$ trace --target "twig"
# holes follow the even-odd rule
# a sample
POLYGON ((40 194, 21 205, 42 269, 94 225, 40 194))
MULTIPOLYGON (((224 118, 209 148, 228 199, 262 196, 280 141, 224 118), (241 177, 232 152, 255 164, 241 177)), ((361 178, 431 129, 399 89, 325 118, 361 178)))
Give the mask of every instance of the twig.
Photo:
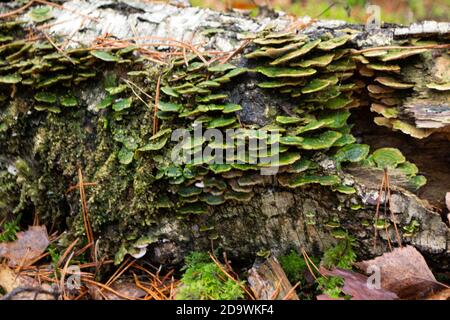
POLYGON ((73 249, 78 242, 80 240, 77 238, 71 243, 60 257, 58 260, 57 265, 60 266, 65 259, 73 249))
POLYGON ((32 29, 40 31, 46 29, 53 27, 53 26, 62 24, 73 21, 73 19, 64 19, 66 20, 56 21, 58 22, 47 23, 42 25, 30 27, 29 29, 32 29))
POLYGON ((389 250, 392 251, 392 248, 390 235, 388 231, 388 226, 386 222, 387 216, 387 208, 388 204, 387 195, 387 168, 385 168, 384 171, 384 178, 385 184, 383 190, 384 196, 385 194, 384 211, 384 216, 385 222, 384 224, 389 250))
POLYGON ((374 227, 374 242, 373 247, 374 251, 376 249, 377 235, 378 235, 377 230, 377 225, 379 214, 379 210, 381 203, 383 188, 385 181, 385 177, 383 174, 383 176, 379 190, 379 196, 378 194, 376 209, 374 227))
POLYGON ((282 300, 290 300, 292 295, 295 291, 297 287, 301 284, 301 281, 300 281, 296 283, 288 292, 282 300))
POLYGON ((391 215, 392 220, 394 225, 394 228, 396 233, 397 241, 399 244, 400 248, 402 248, 402 240, 399 232, 398 229, 396 221, 396 218, 391 208, 391 198, 390 181, 388 175, 386 171, 386 181, 388 193, 389 208, 391 215))
POLYGON ((223 253, 224 262, 229 272, 231 273, 237 278, 238 276, 234 271, 231 266, 227 257, 227 255, 225 251, 223 253))
POLYGON ((58 299, 59 293, 57 290, 51 291, 47 290, 37 287, 19 287, 15 288, 10 292, 3 296, 0 300, 11 300, 16 296, 22 293, 27 292, 31 292, 35 293, 35 295, 34 299, 35 301, 38 295, 38 294, 42 294, 51 295, 56 300, 58 299))
POLYGON ((127 84, 131 84, 132 85, 148 98, 151 99, 152 99, 152 96, 151 96, 147 93, 140 87, 136 84, 130 80, 123 78, 123 79, 127 84))
POLYGON ((72 252, 66 262, 61 273, 60 284, 61 296, 63 300, 66 300, 65 289, 65 283, 64 285, 65 277, 69 264, 74 254, 74 252, 72 252))
POLYGON ((221 264, 217 259, 212 253, 209 253, 209 254, 211 258, 214 262, 225 275, 243 289, 252 300, 256 299, 255 298, 248 290, 244 285, 237 280, 226 271, 221 264))
POLYGON ((175 280, 174 282, 174 278, 172 275, 170 288, 169 299, 172 300, 173 300, 174 296, 175 298, 174 284, 175 280))
POLYGON ((87 243, 86 245, 77 251, 76 250, 75 256, 78 256, 82 254, 83 253, 93 245, 93 243, 87 243))
POLYGON ((51 253, 48 252, 46 252, 44 253, 32 260, 28 262, 28 265, 32 265, 36 263, 38 261, 46 257, 51 253))
POLYGON ((450 44, 444 44, 440 45, 432 45, 412 46, 384 46, 368 48, 360 50, 355 50, 350 53, 354 54, 359 54, 372 51, 384 50, 397 49, 446 49, 450 48, 450 44))
POLYGON ((224 64, 228 62, 231 58, 243 50, 251 41, 250 39, 246 39, 248 40, 244 40, 240 46, 235 50, 228 55, 220 64, 224 64))
MULTIPOLYGON (((74 190, 79 189, 79 184, 77 184, 77 185, 69 187, 66 192, 66 194, 67 194, 74 190)), ((95 186, 98 184, 95 182, 84 182, 84 186, 95 186)))
POLYGON ((317 279, 315 275, 312 271, 309 265, 310 262, 311 264, 315 269, 322 277, 327 278, 326 275, 322 274, 322 273, 314 263, 311 259, 307 253, 304 248, 301 248, 301 251, 307 265, 309 270, 315 279, 317 279))
POLYGON ((136 274, 133 273, 133 278, 134 276, 135 283, 137 287, 143 290, 155 300, 161 300, 160 297, 159 297, 150 289, 141 284, 136 275, 136 274))
POLYGON ((122 269, 125 269, 130 259, 130 257, 127 257, 122 263, 119 267, 109 279, 106 283, 106 285, 110 285, 111 284, 120 277, 120 276, 123 272, 122 269))
POLYGON ((125 266, 122 270, 115 275, 115 277, 112 277, 108 280, 107 285, 109 286, 113 284, 118 279, 122 276, 124 272, 128 270, 136 261, 137 260, 133 260, 125 266))
MULTIPOLYGON (((88 243, 94 243, 94 238, 93 233, 89 219, 89 217, 85 192, 84 186, 84 180, 81 168, 78 169, 79 184, 79 188, 81 200, 83 217, 83 220, 88 241, 88 243)), ((94 257, 94 250, 91 250, 91 255, 93 259, 94 257)))
POLYGON ((1 14, 0 15, 0 19, 3 19, 11 16, 16 15, 27 9, 29 7, 34 4, 35 1, 34 0, 29 2, 23 6, 15 10, 11 11, 1 14))
POLYGON ((133 299, 127 296, 122 294, 111 288, 101 283, 85 278, 82 279, 82 280, 87 283, 94 285, 111 292, 116 295, 127 300, 133 300, 133 299))
POLYGON ((124 78, 124 81, 128 86, 131 90, 132 92, 143 104, 148 106, 148 108, 149 106, 150 108, 149 103, 145 102, 139 94, 135 91, 134 87, 130 85, 130 83, 126 80, 124 78))
POLYGON ((307 260, 305 253, 304 255, 303 248, 302 250, 302 254, 305 262, 309 271, 315 280, 317 280, 317 278, 315 274, 311 268, 309 264, 308 258, 307 260))
POLYGON ((157 113, 159 104, 160 90, 161 75, 159 75, 157 82, 156 88, 155 101, 153 119, 153 135, 155 135, 157 133, 158 129, 158 122, 157 113))
POLYGON ((269 299, 270 300, 275 300, 279 294, 281 290, 281 282, 283 281, 279 280, 278 280, 274 291, 271 295, 269 299))
POLYGON ((322 15, 328 11, 337 4, 334 0, 330 5, 319 14, 316 17, 316 19, 320 18, 322 15))
POLYGON ((62 49, 58 47, 44 31, 41 31, 45 37, 55 49, 59 52, 67 59, 73 64, 75 65, 76 64, 62 49))

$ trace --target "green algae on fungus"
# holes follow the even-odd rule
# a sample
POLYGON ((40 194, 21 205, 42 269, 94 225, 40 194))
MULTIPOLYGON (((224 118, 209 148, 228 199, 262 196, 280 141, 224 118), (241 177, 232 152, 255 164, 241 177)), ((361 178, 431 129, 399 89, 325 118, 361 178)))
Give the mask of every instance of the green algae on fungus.
POLYGON ((351 39, 355 37, 355 35, 350 35, 346 34, 341 36, 340 36, 329 39, 318 44, 318 49, 325 51, 329 51, 336 48, 341 46, 351 39))
POLYGON ((78 105, 78 101, 76 97, 72 95, 68 94, 69 95, 65 95, 60 98, 60 102, 62 106, 67 107, 74 107, 78 105))
POLYGON ((33 9, 29 11, 29 16, 33 21, 38 23, 43 22, 49 20, 53 18, 53 15, 52 8, 48 6, 40 6, 33 9))
POLYGON ((125 165, 129 164, 133 161, 134 153, 133 151, 126 148, 127 147, 122 147, 117 156, 120 163, 125 165))
POLYGON ((406 160, 402 153, 397 149, 393 148, 383 148, 376 150, 373 154, 373 159, 378 167, 383 168, 395 168, 400 164, 405 162, 406 160))
POLYGON ((426 184, 427 180, 426 177, 425 177, 421 175, 416 175, 418 176, 414 176, 409 179, 409 182, 413 188, 413 189, 417 190, 426 184))
POLYGON ((363 160, 368 156, 369 152, 369 146, 364 144, 350 144, 345 146, 338 150, 334 156, 337 162, 347 162, 345 161, 354 162, 359 162, 363 160))
POLYGON ((274 67, 258 67, 254 70, 270 78, 285 77, 294 77, 292 78, 304 77, 312 75, 316 73, 317 72, 316 70, 311 68, 297 69, 288 68, 274 67))
POLYGON ((304 139, 300 142, 299 143, 299 147, 306 150, 313 150, 326 149, 332 147, 333 145, 342 135, 341 133, 334 131, 326 131, 322 133, 321 134, 310 137, 304 137, 304 139))
POLYGON ((301 48, 287 54, 276 59, 269 64, 271 65, 277 65, 288 62, 289 61, 295 59, 304 55, 313 49, 319 44, 321 40, 319 39, 312 41, 307 43, 301 47, 301 48))
POLYGON ((132 99, 130 98, 120 98, 122 99, 118 99, 115 103, 113 103, 112 107, 114 111, 121 111, 130 108, 132 105, 132 99))
POLYGON ((4 75, 0 76, 0 83, 9 84, 14 84, 18 83, 22 81, 22 77, 18 74, 12 74, 8 75, 4 75))
POLYGON ((402 228, 404 231, 402 235, 405 237, 413 237, 415 233, 416 234, 420 227, 420 223, 418 220, 414 219, 412 219, 410 223, 407 225, 403 226, 403 228, 402 228))
POLYGON ((426 85, 428 88, 440 91, 449 91, 450 89, 450 82, 446 82, 448 83, 430 83, 426 85))
POLYGON ((352 194, 356 193, 356 189, 354 187, 343 185, 339 185, 333 188, 340 193, 347 194, 352 194))
POLYGON ((101 60, 109 62, 116 62, 120 59, 119 58, 106 51, 100 50, 92 50, 94 51, 90 51, 90 54, 95 57, 101 60))
POLYGON ((57 98, 55 94, 46 92, 38 92, 34 97, 36 101, 49 103, 51 104, 56 102, 57 100, 57 98))
POLYGON ((296 188, 304 185, 311 184, 319 184, 323 186, 331 186, 340 183, 340 178, 337 176, 324 176, 302 175, 292 176, 288 176, 280 177, 278 180, 282 186, 292 188, 296 188))
POLYGON ((303 122, 303 119, 295 117, 281 116, 277 116, 276 119, 277 122, 281 124, 293 124, 301 122, 303 122))
POLYGON ((304 68, 313 67, 324 67, 331 63, 332 62, 335 55, 335 54, 331 53, 329 54, 322 55, 320 56, 314 57, 310 59, 289 64, 294 67, 299 66, 304 68))

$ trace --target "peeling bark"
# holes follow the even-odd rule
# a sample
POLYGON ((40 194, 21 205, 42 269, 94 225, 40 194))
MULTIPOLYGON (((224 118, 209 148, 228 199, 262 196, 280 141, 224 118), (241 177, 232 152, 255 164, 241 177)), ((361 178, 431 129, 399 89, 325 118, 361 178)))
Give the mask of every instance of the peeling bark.
POLYGON ((255 294, 255 298, 258 300, 281 300, 285 298, 288 300, 299 300, 298 296, 287 278, 278 260, 274 257, 270 257, 263 263, 259 265, 254 265, 249 271, 249 275, 248 279, 250 287, 255 294))

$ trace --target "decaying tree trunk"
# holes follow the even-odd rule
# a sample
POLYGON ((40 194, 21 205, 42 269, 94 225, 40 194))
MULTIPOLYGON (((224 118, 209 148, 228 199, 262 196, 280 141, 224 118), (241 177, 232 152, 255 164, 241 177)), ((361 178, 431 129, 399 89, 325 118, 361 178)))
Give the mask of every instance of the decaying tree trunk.
MULTIPOLYGON (((70 232, 82 233, 79 198, 76 192, 64 193, 71 186, 77 183, 77 166, 83 168, 85 181, 98 183, 85 187, 89 212, 100 251, 112 254, 129 235, 122 234, 123 225, 136 225, 135 240, 144 235, 152 239, 146 254, 152 261, 160 263, 179 263, 187 251, 219 247, 243 261, 253 261, 256 252, 267 250, 280 253, 289 248, 305 248, 308 252, 317 253, 337 241, 329 222, 339 220, 340 227, 357 239, 357 252, 362 259, 385 251, 387 235, 380 230, 382 240, 373 248, 373 227, 367 225, 374 217, 383 172, 351 165, 338 175, 357 190, 353 195, 339 194, 326 187, 312 186, 290 189, 282 188, 274 177, 271 183, 256 187, 254 196, 249 203, 230 203, 210 208, 209 215, 196 215, 186 219, 179 219, 167 209, 158 215, 142 199, 152 202, 154 195, 141 195, 146 184, 132 179, 141 169, 116 168, 107 154, 112 145, 103 139, 105 133, 97 127, 102 114, 93 107, 103 98, 100 84, 95 80, 84 85, 77 94, 86 110, 53 123, 50 118, 28 116, 19 110, 29 110, 19 92, 9 105, 0 110, 2 123, 12 112, 21 120, 0 138, 0 169, 3 181, 10 183, 0 189, 0 217, 24 211, 26 218, 37 212, 47 222, 66 222, 70 232), (28 163, 29 179, 35 179, 36 192, 30 195, 21 175, 18 160, 28 163), (47 148, 47 158, 36 158, 37 148, 47 148), (107 202, 119 196, 123 200, 108 207, 107 202), (122 212, 113 216, 111 206, 122 212), (102 188, 111 191, 107 196, 101 192, 102 188), (8 174, 16 176, 18 180, 7 178, 8 174), (96 201, 103 201, 104 207, 99 206, 96 201), (152 214, 146 215, 146 210, 152 210, 152 214), (72 138, 79 131, 79 138, 72 138)), ((431 43, 423 43, 424 55, 403 63, 401 77, 406 82, 416 84, 412 93, 395 105, 395 117, 384 116, 383 92, 367 91, 367 102, 360 96, 360 107, 352 110, 355 126, 351 131, 359 141, 375 147, 397 147, 428 177, 428 184, 421 192, 425 199, 418 197, 393 175, 391 186, 391 207, 400 228, 411 225, 412 221, 419 221, 420 226, 412 236, 402 238, 418 248, 440 268, 448 268, 450 252, 448 222, 437 208, 443 205, 445 193, 450 189, 450 152, 449 144, 450 108, 448 91, 433 90, 426 85, 448 85, 450 23, 427 22, 407 27, 390 26, 368 31, 359 25, 350 25, 340 21, 296 21, 281 13, 271 13, 255 19, 239 12, 221 13, 188 6, 182 3, 175 5, 142 1, 106 1, 73 0, 64 3, 64 10, 53 8, 54 17, 43 31, 53 38, 62 38, 66 49, 100 43, 102 35, 119 40, 134 40, 136 45, 161 42, 155 49, 166 53, 165 38, 201 45, 201 50, 228 52, 235 63, 244 66, 250 63, 242 54, 251 52, 252 46, 242 47, 249 34, 255 34, 268 27, 283 30, 297 24, 299 34, 318 36, 344 29, 361 31, 351 42, 352 49, 361 50, 382 46, 396 46, 411 38, 438 39, 440 47, 430 50, 431 43), (380 127, 372 123, 375 114, 368 112, 371 107, 378 115, 380 127)), ((228 85, 228 90, 241 106, 240 119, 243 123, 265 125, 273 115, 264 115, 264 102, 278 104, 278 97, 251 85, 255 78, 245 74, 238 80, 228 85)), ((368 57, 361 56, 362 74, 368 79, 364 86, 377 85, 368 57)), ((151 112, 137 122, 145 130, 150 130, 152 116, 151 112)), ((18 8, 12 3, 0 4, 0 15, 18 8)), ((335 165, 324 156, 317 161, 324 170, 335 165)), ((29 14, 25 11, 11 18, 29 20, 29 14)), ((396 242, 393 228, 388 233, 392 242, 396 242)), ((148 86, 155 88, 157 76, 148 86)), ((33 28, 34 22, 26 22, 33 28)))
POLYGON ((280 300, 284 299, 289 300, 297 300, 299 299, 288 279, 279 262, 275 257, 270 257, 265 261, 258 265, 254 265, 249 271, 249 277, 248 279, 250 287, 255 294, 255 298, 258 300, 280 300))

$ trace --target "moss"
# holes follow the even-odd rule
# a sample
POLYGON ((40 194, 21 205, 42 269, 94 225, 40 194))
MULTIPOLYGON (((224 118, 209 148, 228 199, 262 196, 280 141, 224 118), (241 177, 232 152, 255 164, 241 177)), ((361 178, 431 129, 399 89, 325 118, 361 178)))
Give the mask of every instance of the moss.
MULTIPOLYGON (((288 279, 293 285, 299 282, 304 286, 306 284, 305 273, 308 269, 307 265, 304 259, 295 250, 291 250, 287 255, 283 255, 278 258, 282 267, 285 272, 288 279)), ((310 257, 315 264, 319 263, 320 259, 316 257, 310 257)))
POLYGON ((351 269, 353 265, 356 261, 356 254, 354 250, 355 240, 351 237, 347 235, 344 239, 339 241, 335 246, 331 247, 325 251, 321 262, 326 268, 330 269, 336 267, 346 269, 351 269))
POLYGON ((216 264, 211 259, 207 254, 199 252, 193 252, 185 258, 184 274, 181 279, 181 284, 178 290, 176 298, 180 300, 234 300, 244 298, 244 292, 242 288, 243 282, 239 284, 226 276, 216 264))
POLYGON ((16 240, 16 234, 20 229, 17 223, 17 221, 12 221, 14 222, 5 222, 0 228, 0 243, 3 242, 7 242, 16 240))
POLYGON ((342 291, 342 287, 344 286, 344 279, 343 279, 339 277, 332 276, 328 276, 330 277, 320 277, 316 280, 318 285, 318 289, 324 294, 325 294, 331 298, 337 299, 342 298, 350 298, 345 296, 342 291))

